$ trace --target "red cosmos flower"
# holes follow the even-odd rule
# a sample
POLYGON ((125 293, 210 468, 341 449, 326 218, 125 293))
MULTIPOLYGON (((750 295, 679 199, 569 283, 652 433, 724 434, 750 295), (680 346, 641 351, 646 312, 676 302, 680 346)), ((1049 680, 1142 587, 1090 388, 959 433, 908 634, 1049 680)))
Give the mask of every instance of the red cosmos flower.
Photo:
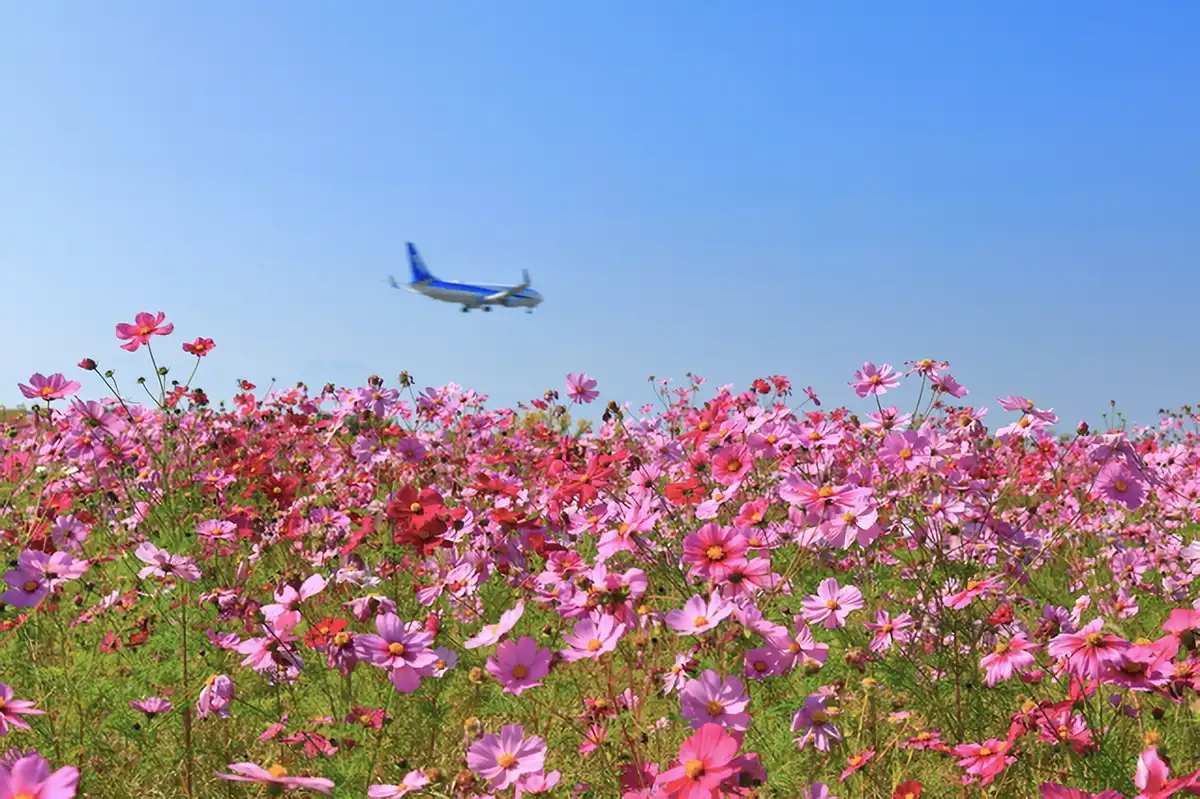
POLYGON ((996 609, 988 619, 988 623, 997 627, 1013 621, 1014 617, 1014 613, 1010 604, 1003 604, 996 609))
POLYGON ((677 505, 699 504, 705 500, 705 491, 703 483, 700 478, 694 477, 679 483, 671 483, 666 486, 665 493, 668 500, 677 505))
POLYGON ((189 343, 185 343, 181 346, 185 352, 195 355, 198 357, 203 357, 215 347, 213 340, 209 338, 198 338, 193 342, 189 343))
POLYGON ((892 795, 892 799, 920 799, 923 789, 922 784, 918 781, 913 780, 902 783, 896 786, 892 795))
POLYGON ((446 520, 449 514, 440 494, 429 487, 419 492, 414 486, 406 486, 388 503, 385 514, 393 526, 393 541, 398 544, 409 544, 421 550, 423 554, 431 553, 443 544, 443 536, 448 528, 446 520))
POLYGON ((347 620, 339 618, 325 617, 315 624, 305 633, 304 640, 309 647, 319 651, 327 645, 329 639, 344 629, 348 624, 347 620))
POLYGON ((268 497, 272 502, 281 507, 291 504, 295 500, 296 491, 302 483, 298 478, 289 476, 281 476, 271 475, 258 486, 268 497))

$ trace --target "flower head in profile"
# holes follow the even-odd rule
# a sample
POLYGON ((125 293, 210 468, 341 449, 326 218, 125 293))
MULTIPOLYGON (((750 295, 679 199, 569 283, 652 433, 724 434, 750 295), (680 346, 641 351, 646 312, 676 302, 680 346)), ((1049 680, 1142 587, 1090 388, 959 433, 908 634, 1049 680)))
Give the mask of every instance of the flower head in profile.
POLYGON ((390 784, 378 784, 369 786, 367 796, 371 799, 391 799, 404 796, 429 784, 430 780, 423 771, 415 770, 408 772, 398 785, 390 784))
POLYGON ((36 373, 31 376, 29 385, 23 384, 17 384, 24 397, 31 399, 48 401, 65 398, 79 390, 81 385, 78 381, 67 381, 62 373, 56 373, 47 378, 40 373, 36 373))
POLYGON ((471 770, 490 783, 490 789, 494 791, 503 790, 517 781, 522 775, 535 773, 543 771, 546 749, 546 745, 542 738, 535 736, 526 737, 523 727, 519 725, 504 725, 499 734, 490 733, 483 736, 470 747, 467 754, 467 764, 471 770))
POLYGON ((4 683, 0 683, 0 737, 8 733, 10 727, 27 730, 31 727, 19 716, 26 715, 43 715, 44 711, 35 708, 34 702, 27 700, 13 700, 14 693, 11 687, 4 683))
POLYGON ((261 783, 267 785, 269 789, 307 789, 331 796, 334 782, 326 778, 289 776, 287 769, 279 764, 265 769, 255 763, 233 763, 227 767, 236 774, 215 772, 217 776, 227 780, 261 783))
POLYGON ((120 347, 130 352, 136 352, 141 345, 149 345, 151 336, 162 336, 169 335, 173 330, 173 323, 165 323, 165 314, 160 311, 154 315, 147 312, 138 313, 133 324, 121 323, 116 325, 116 338, 128 342, 120 347))
POLYGON ((573 402, 577 404, 586 404, 591 402, 599 396, 599 392, 594 389, 598 382, 583 373, 567 375, 567 391, 573 402))

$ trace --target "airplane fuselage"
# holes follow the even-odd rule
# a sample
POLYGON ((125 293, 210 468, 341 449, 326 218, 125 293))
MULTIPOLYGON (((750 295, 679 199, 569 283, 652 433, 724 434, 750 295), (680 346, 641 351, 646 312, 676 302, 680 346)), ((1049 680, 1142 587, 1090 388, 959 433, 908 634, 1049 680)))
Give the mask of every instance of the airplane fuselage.
MULTIPOLYGON (((486 284, 471 284, 434 279, 416 283, 409 283, 411 290, 437 300, 463 305, 465 307, 478 307, 484 304, 486 298, 504 290, 509 286, 486 284)), ((532 289, 527 288, 515 293, 496 303, 505 307, 521 307, 534 308, 542 302, 541 294, 532 289)))

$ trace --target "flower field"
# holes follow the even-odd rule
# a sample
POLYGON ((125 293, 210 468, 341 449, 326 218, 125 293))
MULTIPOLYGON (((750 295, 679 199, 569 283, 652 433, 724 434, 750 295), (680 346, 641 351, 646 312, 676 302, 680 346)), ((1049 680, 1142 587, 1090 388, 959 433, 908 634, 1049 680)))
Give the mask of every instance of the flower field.
POLYGON ((209 338, 180 344, 165 315, 144 313, 118 327, 111 357, 80 362, 111 394, 83 400, 79 383, 59 372, 20 384, 32 407, 0 419, 0 553, 6 563, 0 603, 0 799, 289 796, 386 797, 772 797, 902 799, 969 797, 1071 799, 1200 795, 1200 541, 1200 446, 1191 409, 1166 415, 1156 430, 1077 426, 1019 395, 976 406, 942 361, 850 366, 845 393, 874 405, 860 417, 776 376, 710 391, 699 377, 652 383, 660 403, 638 409, 608 401, 602 423, 572 424, 568 409, 606 401, 583 373, 513 409, 487 410, 484 396, 457 386, 420 389, 408 374, 355 387, 259 387, 243 380, 230 407, 212 406, 196 379, 219 350, 209 338), (903 383, 914 384, 914 407, 892 404, 903 383))

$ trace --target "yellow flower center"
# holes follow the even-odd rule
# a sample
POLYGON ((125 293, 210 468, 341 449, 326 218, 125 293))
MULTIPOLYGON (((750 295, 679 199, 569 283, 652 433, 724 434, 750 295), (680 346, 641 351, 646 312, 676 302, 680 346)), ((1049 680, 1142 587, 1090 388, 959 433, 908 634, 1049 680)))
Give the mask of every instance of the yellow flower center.
POLYGON ((388 645, 388 654, 394 657, 401 657, 405 652, 405 646, 399 642, 393 642, 388 645))
POLYGON ((723 714, 724 710, 723 706, 718 700, 712 699, 706 705, 706 710, 710 716, 719 716, 723 714))
POLYGON ((878 375, 871 375, 868 379, 868 383, 872 385, 877 385, 881 383, 881 377, 878 375))
POLYGON ((724 548, 718 545, 714 545, 707 548, 705 555, 709 561, 720 561, 724 559, 725 553, 724 548))
POLYGON ((506 769, 512 768, 517 763, 517 758, 511 753, 504 752, 497 759, 497 763, 501 768, 506 769))
POLYGON ((412 502, 409 507, 410 512, 415 513, 420 511, 422 506, 419 502, 412 502))
POLYGON ((912 457, 913 453, 912 449, 908 447, 903 447, 899 453, 899 457, 903 459, 908 459, 912 457))
POLYGON ((829 720, 829 716, 827 712, 823 710, 817 710, 811 714, 811 721, 816 724, 821 724, 825 723, 829 720))
POLYGON ((993 754, 992 750, 988 747, 984 746, 978 750, 978 757, 985 757, 989 756, 993 754))
POLYGON ((1115 489, 1119 492, 1124 492, 1128 490, 1128 483, 1121 479, 1119 479, 1114 482, 1115 489))
POLYGON ((599 651, 602 647, 602 642, 598 639, 593 638, 587 642, 587 650, 593 652, 599 651))
POLYGON ((1023 417, 1019 420, 1018 425, 1019 427, 1024 428, 1028 427, 1031 423, 1028 417, 1023 417))
POLYGON ((517 679, 523 679, 528 676, 529 670, 526 665, 518 663, 512 668, 512 676, 517 679))
POLYGON ((701 615, 694 618, 694 626, 698 628, 707 625, 709 621, 705 615, 701 615))
POLYGON ((1011 648, 1009 643, 1001 641, 997 643, 994 648, 994 653, 998 655, 1002 655, 1007 653, 1011 648))
POLYGON ((267 769, 268 772, 273 778, 278 779, 287 775, 287 769, 280 765, 276 764, 267 769))
POLYGON ((833 489, 827 486, 824 486, 819 489, 818 494, 819 498, 828 498, 833 496, 833 489))
POLYGON ((619 536, 624 537, 628 534, 631 528, 630 524, 623 523, 618 526, 618 532, 619 536))
POLYGON ((39 582, 35 580, 30 580, 25 582, 22 586, 22 590, 27 593, 31 593, 37 590, 39 586, 39 582))
POLYGON ((850 525, 854 524, 856 522, 857 518, 856 514, 852 511, 847 511, 843 516, 843 520, 845 524, 850 525))
POLYGON ((1087 646, 1096 647, 1102 644, 1103 640, 1103 635, 1097 632, 1087 634, 1086 639, 1087 646))
POLYGON ((836 599, 830 599, 825 602, 825 607, 828 609, 833 610, 838 608, 838 604, 836 599))
POLYGON ((350 633, 340 632, 333 635, 333 641, 338 647, 347 645, 351 639, 350 633))
POLYGON ((697 759, 689 759, 685 765, 685 773, 689 779, 696 780, 700 778, 705 772, 705 768, 703 762, 697 759))

